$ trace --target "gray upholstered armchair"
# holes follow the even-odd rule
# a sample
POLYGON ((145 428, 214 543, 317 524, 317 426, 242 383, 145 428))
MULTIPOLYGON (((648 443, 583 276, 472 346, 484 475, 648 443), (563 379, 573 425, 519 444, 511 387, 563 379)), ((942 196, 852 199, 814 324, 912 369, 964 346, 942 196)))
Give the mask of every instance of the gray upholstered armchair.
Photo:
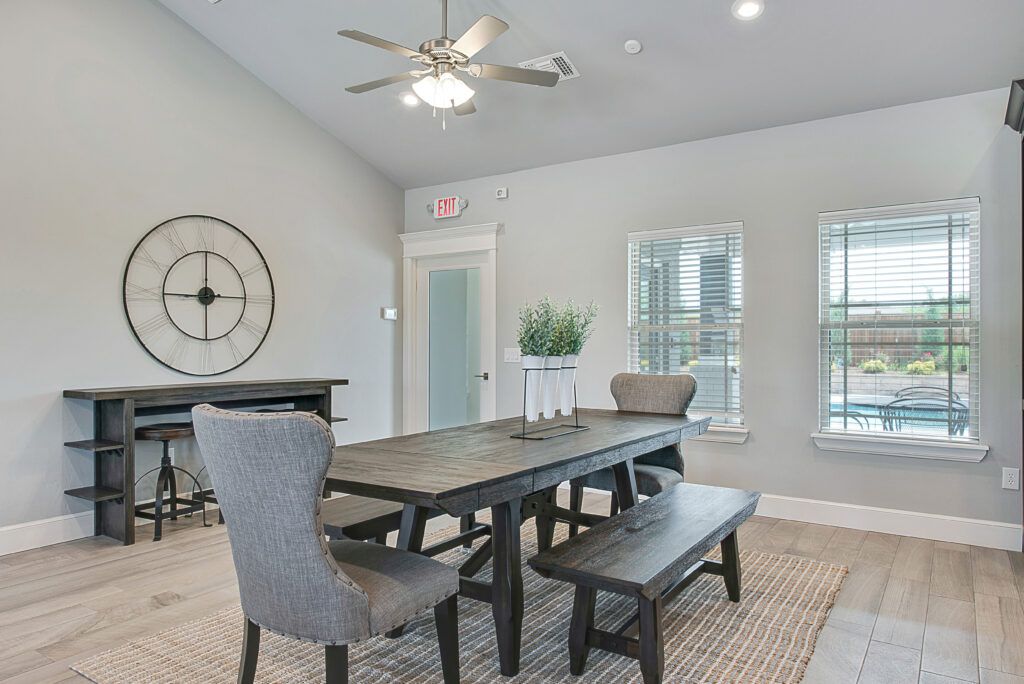
POLYGON ((445 683, 459 682, 456 598, 460 581, 456 569, 425 557, 378 544, 346 540, 326 542, 320 517, 323 486, 335 443, 329 424, 312 414, 295 412, 267 414, 229 412, 204 405, 193 408, 194 429, 225 517, 245 618, 242 656, 238 682, 250 683, 254 680, 261 628, 300 640, 324 644, 327 684, 347 682, 348 658, 347 645, 383 633, 428 610, 434 609, 445 683))
MULTIPOLYGON (((610 388, 618 409, 622 411, 684 415, 696 392, 696 379, 691 375, 644 375, 629 373, 619 373, 612 378, 610 388)), ((678 445, 673 445, 636 458, 634 464, 638 493, 648 496, 653 496, 683 481, 684 475, 684 461, 678 445)), ((612 492, 611 515, 616 515, 618 507, 614 474, 610 467, 571 481, 570 508, 575 511, 582 510, 583 487, 612 492)), ((575 535, 577 531, 576 525, 570 525, 570 536, 575 535)))

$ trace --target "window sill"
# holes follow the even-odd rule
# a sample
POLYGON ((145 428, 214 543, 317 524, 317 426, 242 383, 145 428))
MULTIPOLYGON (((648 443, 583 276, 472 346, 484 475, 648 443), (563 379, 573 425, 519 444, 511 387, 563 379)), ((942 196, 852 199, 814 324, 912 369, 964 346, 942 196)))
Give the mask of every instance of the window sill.
POLYGON ((988 445, 972 443, 918 438, 912 439, 873 435, 858 435, 838 432, 832 433, 812 433, 811 437, 818 448, 827 451, 833 451, 880 455, 887 455, 916 458, 976 463, 982 461, 989 449, 988 445))
POLYGON ((705 434, 693 439, 697 441, 726 443, 733 444, 742 444, 746 442, 749 436, 749 430, 742 426, 711 425, 705 434))

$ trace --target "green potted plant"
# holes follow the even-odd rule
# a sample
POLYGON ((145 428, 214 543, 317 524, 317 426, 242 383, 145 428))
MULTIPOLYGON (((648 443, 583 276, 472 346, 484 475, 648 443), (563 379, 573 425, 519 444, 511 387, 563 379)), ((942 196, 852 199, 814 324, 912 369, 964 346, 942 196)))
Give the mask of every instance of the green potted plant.
POLYGON ((543 415, 546 420, 554 417, 556 408, 558 387, 558 379, 562 363, 562 356, 560 350, 556 348, 555 334, 560 322, 560 312, 550 298, 546 296, 536 305, 536 314, 539 326, 546 339, 546 344, 544 351, 542 378, 542 403, 543 415))
POLYGON ((537 307, 526 304, 519 310, 519 321, 518 341, 521 354, 521 365, 526 374, 525 383, 524 410, 528 421, 535 422, 539 416, 541 384, 541 374, 551 337, 551 331, 546 328, 547 323, 541 320, 537 307))
POLYGON ((559 376, 559 410, 563 416, 571 416, 575 401, 574 390, 575 377, 580 354, 591 334, 598 307, 592 302, 585 308, 578 307, 570 298, 560 314, 553 338, 553 345, 557 353, 561 355, 561 368, 559 376))

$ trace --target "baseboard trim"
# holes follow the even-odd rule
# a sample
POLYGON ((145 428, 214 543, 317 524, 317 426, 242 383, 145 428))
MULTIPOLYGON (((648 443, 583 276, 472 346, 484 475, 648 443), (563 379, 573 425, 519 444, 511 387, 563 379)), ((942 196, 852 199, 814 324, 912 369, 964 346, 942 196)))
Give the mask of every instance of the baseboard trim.
POLYGON ((762 494, 756 514, 770 517, 842 527, 1015 551, 1020 551, 1024 529, 1021 525, 988 520, 974 519, 928 513, 766 494, 762 494))
MULTIPOLYGON (((756 513, 768 517, 943 541, 1014 551, 1021 551, 1024 525, 927 513, 767 494, 762 494, 756 513)), ((586 488, 587 492, 608 495, 607 492, 586 488)), ((563 483, 562 487, 568 489, 568 483, 563 483)))
POLYGON ((0 527, 0 556, 91 536, 94 532, 94 512, 86 511, 0 527))

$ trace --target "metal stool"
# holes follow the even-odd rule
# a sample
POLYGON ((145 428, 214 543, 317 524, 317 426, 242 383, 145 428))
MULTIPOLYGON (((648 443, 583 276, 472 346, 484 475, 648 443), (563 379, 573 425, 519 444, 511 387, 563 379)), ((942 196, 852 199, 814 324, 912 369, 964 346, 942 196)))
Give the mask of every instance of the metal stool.
POLYGON ((135 439, 162 442, 163 450, 161 465, 146 472, 135 481, 136 485, 149 474, 159 471, 157 479, 154 502, 136 504, 134 515, 155 521, 154 541, 159 541, 162 536, 162 520, 166 516, 175 521, 179 515, 203 512, 203 527, 210 527, 206 520, 205 494, 196 477, 185 469, 172 465, 169 453, 169 445, 171 441, 194 436, 194 431, 191 423, 163 423, 135 428, 135 439), (175 471, 182 473, 194 483, 194 491, 198 488, 199 500, 179 496, 175 471), (169 512, 164 512, 164 505, 169 505, 169 512), (165 492, 170 495, 165 498, 165 492))

